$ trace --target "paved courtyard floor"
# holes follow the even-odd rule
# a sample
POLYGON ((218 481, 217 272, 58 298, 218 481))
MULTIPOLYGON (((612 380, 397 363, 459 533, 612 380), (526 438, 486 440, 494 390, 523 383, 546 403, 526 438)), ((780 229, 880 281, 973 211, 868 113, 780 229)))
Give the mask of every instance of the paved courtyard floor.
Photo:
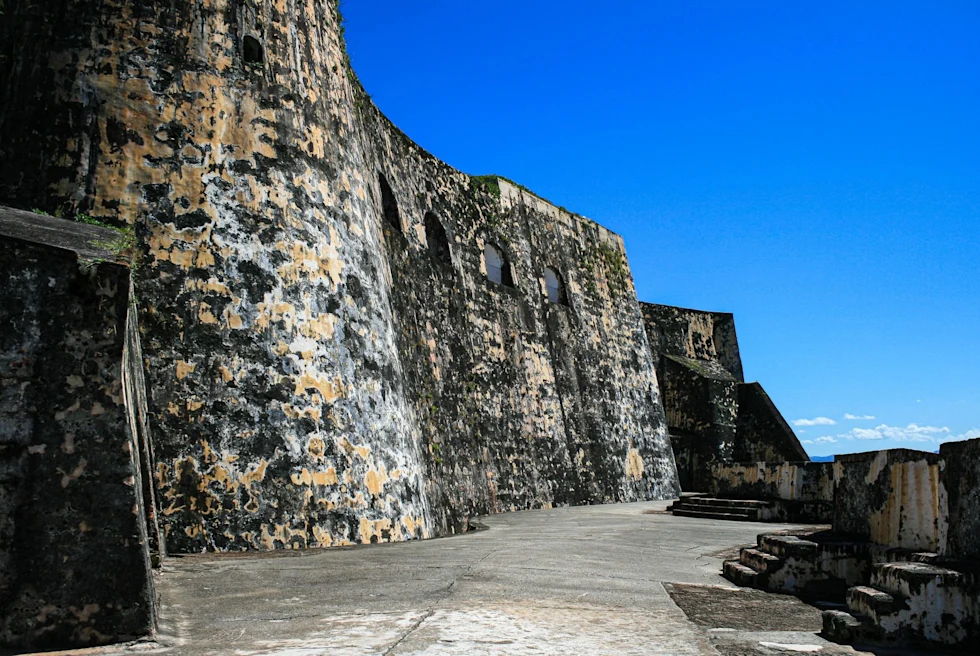
POLYGON ((157 586, 161 596, 160 631, 155 642, 92 651, 101 654, 163 653, 189 655, 364 656, 519 655, 691 655, 748 656, 803 653, 865 654, 819 638, 819 611, 790 597, 737 589, 720 576, 722 559, 734 556, 739 545, 754 543, 756 534, 789 526, 682 518, 664 512, 669 501, 506 513, 484 519, 488 529, 446 539, 342 549, 265 554, 192 556, 165 560, 157 586))

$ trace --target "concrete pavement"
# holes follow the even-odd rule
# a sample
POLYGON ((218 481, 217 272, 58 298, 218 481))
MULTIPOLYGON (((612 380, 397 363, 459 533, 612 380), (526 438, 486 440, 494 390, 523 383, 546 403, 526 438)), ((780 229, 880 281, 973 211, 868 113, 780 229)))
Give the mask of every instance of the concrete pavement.
POLYGON ((748 620, 769 605, 755 596, 747 614, 696 614, 690 608, 738 609, 748 597, 720 576, 722 561, 740 545, 754 542, 756 533, 787 526, 674 517, 664 512, 667 501, 520 512, 485 518, 486 530, 446 539, 317 551, 193 556, 166 560, 158 585, 162 602, 160 630, 156 643, 102 651, 111 654, 143 651, 200 656, 214 654, 298 656, 435 655, 611 654, 738 655, 805 653, 840 654, 864 653, 825 642, 814 634, 817 611, 794 600, 799 608, 786 610, 786 631, 753 631, 759 627, 748 620), (669 587, 700 623, 693 622, 669 595, 664 583, 687 584, 669 587))

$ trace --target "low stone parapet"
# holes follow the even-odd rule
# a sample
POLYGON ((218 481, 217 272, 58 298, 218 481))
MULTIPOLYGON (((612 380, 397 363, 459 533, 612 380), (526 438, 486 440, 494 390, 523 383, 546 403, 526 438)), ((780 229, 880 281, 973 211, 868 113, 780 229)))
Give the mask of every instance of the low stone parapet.
POLYGON ((835 533, 858 540, 867 540, 876 544, 921 551, 935 552, 939 544, 938 528, 940 515, 939 493, 940 455, 906 449, 891 450, 836 456, 834 464, 834 503, 833 524, 835 533))
POLYGON ((833 502, 833 464, 810 462, 759 462, 755 463, 719 463, 712 466, 709 493, 718 497, 772 501, 773 509, 770 521, 830 523, 832 518, 833 502))
POLYGON ((946 443, 940 446, 940 456, 943 461, 940 476, 940 506, 946 511, 939 524, 939 553, 946 558, 980 560, 980 439, 946 443))

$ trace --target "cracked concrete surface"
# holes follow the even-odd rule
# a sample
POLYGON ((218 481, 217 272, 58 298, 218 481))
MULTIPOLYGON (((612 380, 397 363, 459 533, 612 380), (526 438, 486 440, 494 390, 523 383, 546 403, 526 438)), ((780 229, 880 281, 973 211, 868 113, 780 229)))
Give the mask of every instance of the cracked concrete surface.
MULTIPOLYGON (((753 542, 758 531, 771 530, 773 525, 683 518, 643 511, 664 509, 668 501, 519 512, 486 518, 489 529, 447 539, 313 551, 191 556, 166 560, 158 584, 162 602, 160 631, 152 652, 189 655, 294 656, 585 654, 763 654, 790 653, 857 654, 853 649, 831 644, 793 624, 784 632, 752 633, 752 627, 712 627, 710 622, 693 623, 668 595, 664 583, 732 587, 721 576, 721 555, 738 545, 753 542)), ((148 644, 99 650, 107 655, 149 650, 148 644)))

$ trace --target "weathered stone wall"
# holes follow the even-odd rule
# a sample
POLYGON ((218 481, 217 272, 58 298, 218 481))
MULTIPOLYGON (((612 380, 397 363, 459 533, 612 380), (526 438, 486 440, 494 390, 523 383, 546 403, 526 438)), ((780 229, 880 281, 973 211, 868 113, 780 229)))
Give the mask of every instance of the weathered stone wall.
MULTIPOLYGON (((106 643, 147 633, 153 624, 153 599, 136 447, 128 426, 121 379, 129 289, 129 268, 98 260, 109 255, 88 246, 86 239, 111 237, 114 232, 86 227, 76 236, 80 253, 13 238, 4 223, 19 214, 0 209, 0 286, 4 302, 0 303, 0 645, 37 648, 106 643)), ((63 237, 56 229, 40 235, 63 237)))
POLYGON ((621 240, 586 219, 569 215, 503 182, 473 180, 428 156, 383 118, 357 84, 344 53, 336 3, 220 0, 161 4, 63 0, 56 7, 14 2, 1 28, 8 57, 0 65, 0 83, 10 98, 0 110, 0 198, 69 215, 83 211, 107 221, 134 224, 143 247, 136 276, 151 393, 148 400, 161 522, 172 551, 293 548, 408 539, 462 530, 473 513, 574 502, 670 497, 678 490, 652 367, 621 240), (491 239, 512 262, 514 289, 495 288, 484 279, 480 252, 491 239), (545 304, 540 280, 543 266, 553 266, 565 280, 568 307, 545 304), (449 238, 447 249, 428 242, 424 216, 430 211, 449 238), (394 198, 398 213, 384 212, 385 195, 394 198))
POLYGON ((716 361, 697 360, 680 356, 666 355, 661 359, 660 376, 666 417, 678 462, 687 463, 688 470, 682 478, 691 482, 685 490, 704 491, 710 483, 710 469, 713 463, 732 461, 734 452, 738 409, 738 382, 716 361))
POLYGON ((797 438, 761 385, 744 381, 733 315, 651 304, 640 303, 644 326, 657 369, 667 423, 683 489, 691 491, 708 491, 712 485, 711 469, 717 462, 797 462, 810 460, 797 438))
POLYGON ((882 451, 836 456, 834 464, 834 530, 838 533, 892 547, 936 551, 938 544, 940 455, 904 449, 882 451))
POLYGON ((751 499, 777 499, 791 501, 833 503, 834 493, 833 463, 799 462, 757 462, 745 463, 717 464, 711 468, 711 484, 708 491, 714 495, 751 499))
POLYGON ((744 380, 733 314, 711 312, 647 303, 640 303, 650 347, 656 363, 668 355, 679 356, 697 360, 717 362, 739 382, 744 380))
POLYGON ((808 462, 809 457, 794 433, 766 392, 758 382, 740 383, 738 387, 738 412, 735 445, 733 457, 737 462, 808 462))
POLYGON ((677 491, 653 365, 648 352, 622 239, 591 221, 565 212, 500 178, 474 180, 446 166, 397 133, 381 114, 364 105, 366 141, 377 146, 379 182, 371 195, 383 210, 382 178, 390 187, 389 208, 397 208, 397 220, 385 223, 384 251, 392 278, 392 298, 405 377, 404 393, 419 421, 430 481, 429 490, 440 533, 463 525, 469 515, 545 505, 635 500, 675 495, 677 491), (488 243, 501 249, 509 262, 512 287, 488 281, 483 252, 488 243), (559 273, 565 290, 560 304, 548 301, 544 278, 545 266, 559 273), (434 219, 446 234, 445 245, 432 227, 434 219))
POLYGON ((791 462, 774 461, 749 463, 716 463, 711 467, 705 491, 714 496, 726 498, 763 500, 772 502, 768 511, 771 521, 830 523, 833 517, 834 497, 833 463, 791 462))
POLYGON ((939 552, 942 556, 955 559, 980 559, 980 439, 945 443, 939 447, 942 460, 940 475, 940 507, 943 513, 939 525, 939 552))

